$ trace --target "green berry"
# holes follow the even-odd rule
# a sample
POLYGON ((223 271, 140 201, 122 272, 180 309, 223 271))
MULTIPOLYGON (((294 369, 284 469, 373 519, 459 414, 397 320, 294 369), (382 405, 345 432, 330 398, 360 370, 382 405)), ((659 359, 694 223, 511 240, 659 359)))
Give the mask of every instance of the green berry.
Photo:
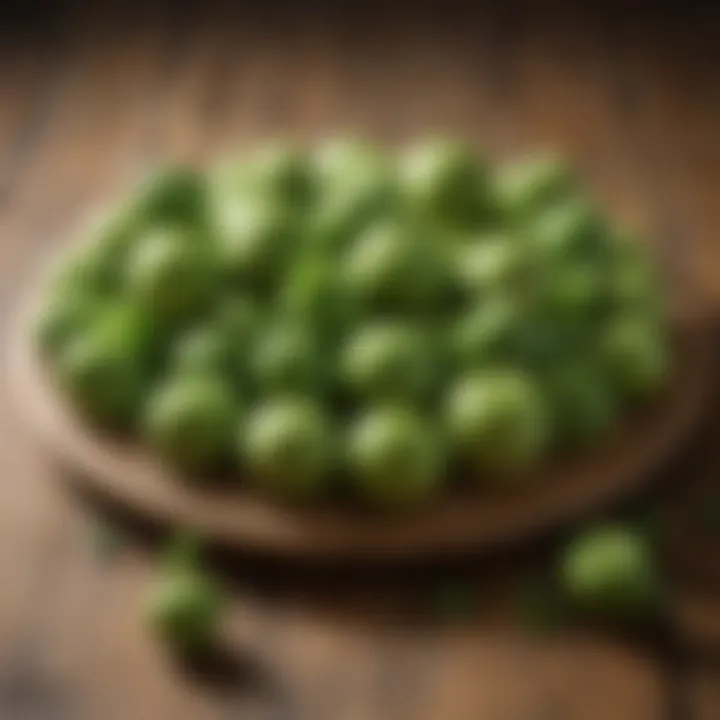
POLYGON ((551 206, 539 215, 527 230, 532 241, 535 252, 541 261, 549 263, 551 268, 568 260, 580 259, 593 261, 598 261, 604 253, 606 230, 597 212, 587 201, 579 198, 572 198, 561 203, 551 206))
POLYGON ((412 311, 437 307, 448 288, 449 258, 436 240, 395 222, 383 222, 366 230, 357 240, 343 259, 339 271, 351 294, 361 305, 412 311))
POLYGON ((487 182, 485 169, 472 150, 461 142, 447 139, 436 138, 427 140, 408 149, 401 159, 399 172, 401 191, 410 206, 425 214, 426 213, 455 227, 475 227, 487 213, 486 187, 487 182))
POLYGON ((197 570, 172 571, 159 579, 152 591, 147 608, 148 621, 157 635, 171 647, 180 653, 195 653, 205 651, 216 638, 219 628, 223 603, 221 593, 214 583, 197 570))
POLYGON ((312 330, 289 322, 278 322, 269 326, 257 341, 251 356, 251 368, 258 388, 268 393, 295 392, 312 394, 321 389, 327 379, 327 357, 312 330))
POLYGON ((526 281, 529 268, 527 247, 518 239, 512 236, 496 234, 491 236, 481 237, 470 245, 464 245, 458 248, 456 260, 459 282, 466 293, 471 296, 480 296, 495 292, 521 288, 526 281))
POLYGON ((523 161, 512 163, 500 169, 497 185, 497 195, 507 218, 511 221, 524 221, 543 209, 572 195, 577 183, 571 171, 558 157, 545 154, 523 161))
POLYGON ((534 381, 523 372, 509 369, 478 371, 461 378, 449 392, 447 408, 448 431, 460 453, 480 472, 508 474, 527 470, 540 460, 547 447, 550 431, 547 407, 541 392, 534 381))
POLYGON ((249 173, 251 182, 259 193, 264 193, 277 202, 297 207, 307 206, 313 195, 314 183, 310 162, 303 152, 289 144, 281 142, 276 142, 263 147, 251 160, 249 173))
POLYGON ((207 307, 212 298, 216 282, 214 258, 210 249, 188 238, 184 232, 176 230, 160 229, 141 239, 130 258, 127 274, 127 287, 146 311, 159 319, 161 323, 172 323, 192 317, 207 307))
POLYGON ((631 528, 620 525, 607 525, 590 529, 574 539, 565 550, 561 560, 560 575, 566 595, 579 609, 612 615, 629 614, 633 615, 651 610, 657 600, 658 580, 657 571, 651 550, 645 538, 631 528))
POLYGON ((256 407, 241 430, 239 442, 239 450, 246 463, 253 482, 259 487, 282 498, 300 500, 315 497, 327 489, 329 474, 333 467, 336 450, 331 428, 322 408, 313 401, 296 396, 268 400, 256 407))
POLYGON ((437 379, 438 368, 434 356, 434 349, 429 337, 421 328, 408 323, 388 322, 360 326, 349 338, 341 352, 340 365, 341 378, 345 386, 359 397, 366 399, 379 399, 398 398, 416 400, 427 396, 437 379))
POLYGON ((265 290, 277 280, 292 247, 292 216, 288 210, 272 203, 261 201, 250 202, 246 199, 239 202, 234 202, 223 207, 217 218, 218 248, 221 265, 231 279, 248 288, 265 290))
POLYGON ((401 406, 381 406, 367 410, 350 428, 347 441, 347 455, 349 468, 353 474, 356 491, 361 498, 370 504, 381 507, 399 508, 417 505, 432 498, 441 488, 444 477, 444 470, 442 450, 438 441, 438 433, 413 411, 401 406))
POLYGON ((185 376, 181 375, 166 380, 150 395, 145 412, 143 426, 146 439, 161 455, 181 468, 190 472, 211 472, 224 467, 232 456, 235 433, 240 414, 231 390, 223 381, 211 376, 191 374, 185 376))
POLYGON ((144 180, 135 196, 135 206, 138 214, 150 225, 177 225, 183 227, 203 227, 206 221, 207 211, 207 192, 206 181, 202 173, 192 168, 181 166, 174 166, 155 173, 144 180))
POLYGON ((81 411, 102 426, 125 429, 134 423, 143 394, 146 390, 148 367, 148 346, 149 330, 140 316, 126 308, 122 307, 104 312, 94 319, 88 328, 74 336, 58 354, 54 369, 60 383, 81 411))

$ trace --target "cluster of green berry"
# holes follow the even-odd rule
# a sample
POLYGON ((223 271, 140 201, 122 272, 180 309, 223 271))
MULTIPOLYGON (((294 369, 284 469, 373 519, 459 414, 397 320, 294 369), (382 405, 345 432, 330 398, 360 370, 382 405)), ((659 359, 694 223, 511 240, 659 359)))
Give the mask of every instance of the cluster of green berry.
POLYGON ((491 480, 519 475, 556 450, 595 442, 629 406, 654 393, 667 377, 669 352, 663 293, 653 266, 642 250, 602 216, 564 164, 547 156, 493 169, 461 141, 432 138, 393 155, 359 140, 338 139, 322 143, 310 153, 278 143, 204 173, 179 168, 154 176, 102 223, 65 265, 52 287, 38 328, 41 347, 56 378, 76 407, 97 425, 134 431, 161 455, 195 476, 231 469, 277 497, 302 500, 342 491, 376 506, 399 507, 430 499, 447 484, 449 466, 469 468, 468 476, 491 480))

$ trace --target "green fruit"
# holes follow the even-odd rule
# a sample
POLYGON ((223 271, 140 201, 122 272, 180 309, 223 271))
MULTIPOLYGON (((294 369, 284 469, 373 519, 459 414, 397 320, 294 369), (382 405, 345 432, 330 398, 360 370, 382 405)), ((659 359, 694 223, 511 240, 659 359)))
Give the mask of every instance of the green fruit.
POLYGON ((147 221, 134 207, 126 203, 119 207, 96 215, 83 229, 80 243, 65 257, 54 285, 58 293, 82 291, 105 297, 113 297, 121 288, 123 279, 122 272, 130 252, 146 227, 147 221))
POLYGON ((516 288, 526 282, 529 268, 527 249, 519 239, 508 235, 495 235, 479 238, 472 244, 458 247, 456 258, 457 274, 461 286, 468 295, 475 296, 516 288))
POLYGON ((319 201, 308 221, 305 233, 307 245, 320 250, 331 252, 344 248, 356 238, 370 223, 387 214, 396 203, 396 190, 388 163, 372 149, 348 140, 337 140, 322 147, 316 160, 322 191, 319 201))
POLYGON ((182 232, 166 229, 154 230, 141 239, 130 258, 127 274, 127 288, 147 311, 162 321, 175 322, 195 315, 206 307, 211 299, 216 285, 216 276, 214 258, 209 248, 193 242, 182 232))
POLYGON ((255 197, 260 194, 257 190, 250 164, 246 162, 244 157, 231 156, 219 162, 210 172, 208 178, 208 214, 211 219, 221 217, 227 208, 245 202, 250 198, 255 197))
POLYGON ((230 278, 250 288, 265 289, 277 280, 292 247, 292 218, 288 210, 271 203, 243 201, 225 205, 217 218, 218 247, 221 265, 230 278))
POLYGON ((668 379, 670 368, 670 359, 667 339, 656 324, 643 315, 625 314, 611 319, 601 335, 600 344, 600 354, 610 378, 622 394, 630 398, 640 398, 648 396, 662 387, 668 379))
POLYGON ((505 370, 487 370, 476 372, 461 378, 449 392, 447 408, 447 424, 450 435, 459 451, 478 471, 503 474, 520 472, 529 469, 540 461, 547 448, 550 434, 548 411, 542 394, 531 378, 521 371, 505 370))
POLYGON ((588 328, 593 327, 596 320, 609 308, 610 284, 607 275, 602 268, 587 262, 577 263, 564 264, 548 272, 542 280, 543 285, 539 293, 543 308, 556 322, 565 326, 578 324, 588 328))
POLYGON ((300 150, 284 143, 273 143, 261 149, 251 161, 249 176, 254 186, 260 193, 264 193, 277 202, 302 207, 308 204, 314 193, 312 170, 308 159, 300 150))
POLYGON ((297 396, 270 400, 256 408, 251 414, 241 433, 239 445, 242 454, 252 475, 252 480, 260 487, 283 498, 294 499, 304 499, 316 496, 325 490, 334 463, 336 450, 332 431, 321 407, 312 401, 297 396))
POLYGON ((523 329, 524 317, 521 306, 511 298, 501 295, 492 295, 455 320, 451 332, 451 343, 454 355, 461 368, 473 368, 496 364, 498 360, 514 358, 518 335, 523 329))
POLYGON ((182 374, 211 374, 221 376, 226 376, 234 370, 234 362, 233 343, 231 337, 220 330, 216 323, 197 327, 182 335, 171 350, 171 364, 173 371, 182 374))
POLYGON ((149 357, 149 329, 140 317, 125 307, 105 311, 92 320, 90 326, 72 338, 58 354, 54 370, 62 386, 80 410, 101 426, 125 429, 134 423, 142 397, 146 390, 149 357))
POLYGON ((635 615, 652 609, 657 599, 657 570, 647 541, 633 529, 619 525, 607 525, 591 529, 574 539, 565 550, 560 569, 562 583, 567 596, 579 608, 598 613, 635 615))
POLYGON ((400 406, 383 406, 366 411, 349 430, 347 441, 347 453, 348 463, 358 495, 364 500, 376 506, 397 508, 411 506, 428 500, 440 490, 444 479, 444 471, 442 450, 439 446, 437 431, 426 423, 413 411, 400 406))
POLYGON ((343 259, 339 271, 351 297, 356 298, 359 305, 414 311, 421 309, 431 309, 441 303, 449 285, 449 257, 445 249, 432 239, 394 222, 385 222, 369 228, 360 236, 343 259))
POLYGON ((314 333, 310 330, 299 325, 288 322, 278 322, 268 328, 258 340, 251 356, 251 368, 257 385, 261 390, 272 393, 283 392, 306 392, 314 393, 320 389, 327 378, 325 370, 325 354, 314 333))
POLYGON ((199 652, 208 648, 215 639, 219 628, 223 603, 221 593, 214 583, 197 570, 171 571, 159 579, 151 594, 146 611, 150 626, 163 640, 176 650, 182 652, 199 652))
POLYGON ((343 384, 359 397, 370 399, 402 398, 416 400, 427 397, 438 379, 438 369, 433 346, 428 335, 420 328, 408 323, 386 321, 358 328, 350 337, 341 352, 340 373, 343 384))
POLYGON ((541 261, 550 263, 551 269, 554 264, 576 259, 587 260, 594 262, 601 260, 607 247, 606 230, 600 217, 589 203, 579 198, 572 198, 547 209, 538 216, 528 230, 535 252, 541 261))
POLYGON ((41 351, 47 358, 54 359, 65 348, 70 341, 85 331, 105 308, 105 303, 97 298, 80 290, 71 291, 69 287, 65 293, 59 293, 47 301, 36 321, 34 329, 35 339, 41 351))
POLYGON ((290 321, 305 326, 314 326, 324 333, 333 335, 350 325, 357 319, 362 309, 356 298, 351 297, 347 287, 343 283, 337 271, 337 264, 330 258, 309 254, 298 258, 288 274, 279 295, 278 308, 290 321))
POLYGON ((165 380, 151 395, 145 409, 143 425, 144 433, 149 443, 164 457, 186 470, 198 472, 211 471, 222 468, 232 456, 235 432, 240 412, 235 403, 231 389, 221 380, 211 375, 189 374, 175 376, 165 380))
POLYGON ((499 174, 497 185, 497 193, 499 201, 507 218, 512 221, 518 220, 523 221, 552 204, 558 202, 571 196, 576 185, 576 180, 569 168, 557 157, 550 155, 540 155, 529 160, 513 163, 502 168, 499 174))
POLYGON ((63 263, 54 284, 54 288, 58 294, 74 292, 80 292, 101 297, 111 297, 116 294, 120 287, 122 278, 121 270, 126 256, 122 248, 113 247, 99 242, 93 242, 81 245, 79 249, 73 250, 63 263))
POLYGON ((388 178, 390 174, 390 167, 387 160, 375 145, 353 137, 336 137, 321 143, 316 150, 313 158, 316 175, 321 185, 323 192, 330 192, 338 186, 346 187, 358 184, 364 184, 367 178, 377 179, 383 177, 388 178))
POLYGON ((170 224, 184 227, 188 226, 203 227, 207 216, 207 186, 205 178, 202 173, 189 167, 175 166, 154 173, 142 183, 135 197, 135 207, 139 216, 145 219, 148 225, 163 225, 170 224))
POLYGON ((427 213, 456 227, 475 227, 487 214, 487 181, 485 169, 470 148, 458 141, 443 139, 431 139, 409 148, 401 159, 399 168, 401 192, 411 207, 423 213, 427 213))

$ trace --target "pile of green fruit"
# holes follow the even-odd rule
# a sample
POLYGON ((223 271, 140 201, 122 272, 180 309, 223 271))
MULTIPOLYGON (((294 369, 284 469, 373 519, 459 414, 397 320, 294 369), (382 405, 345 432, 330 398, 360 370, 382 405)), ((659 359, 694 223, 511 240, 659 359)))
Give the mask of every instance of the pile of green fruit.
POLYGON ((132 432, 190 476, 235 475, 280 498, 306 500, 340 494, 378 507, 402 507, 430 499, 457 477, 500 483, 520 477, 550 455, 595 443, 627 412, 659 390, 668 377, 670 349, 663 290, 650 259, 596 208, 568 167, 548 156, 493 169, 459 140, 430 139, 394 155, 359 140, 335 139, 307 152, 278 143, 207 172, 176 168, 154 176, 101 223, 87 242, 67 261, 52 286, 38 328, 38 343, 57 381, 77 409, 98 427, 132 432))

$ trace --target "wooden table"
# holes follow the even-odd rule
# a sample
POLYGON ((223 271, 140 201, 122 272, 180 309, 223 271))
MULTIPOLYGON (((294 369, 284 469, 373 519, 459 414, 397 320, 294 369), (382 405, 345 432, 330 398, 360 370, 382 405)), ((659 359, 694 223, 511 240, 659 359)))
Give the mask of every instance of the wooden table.
MULTIPOLYGON (((720 249, 713 236, 720 223, 720 83, 720 14, 709 6, 702 10, 661 4, 652 11, 575 5, 497 3, 470 10, 426 4, 323 8, 320 3, 302 3, 289 10, 273 2, 229 12, 154 9, 149 3, 126 3, 115 9, 79 2, 38 15, 7 11, 0 44, 0 272, 4 319, 10 318, 20 288, 43 255, 84 210, 123 187, 143 169, 168 157, 204 158, 274 132, 309 138, 333 130, 360 130, 390 141, 430 129, 458 131, 478 140, 494 158, 549 145, 566 151, 617 213, 647 229, 707 289, 714 290, 720 249)), ((55 471, 17 427, 3 393, 0 418, 0 717, 9 720, 126 720, 228 718, 307 720, 654 720, 658 718, 720 718, 720 675, 712 648, 720 638, 720 615, 712 586, 713 538, 690 533, 677 512, 718 475, 720 404, 701 437, 668 471, 668 481, 652 496, 673 553, 678 632, 691 649, 689 658, 654 640, 644 642, 576 626, 540 638, 523 629, 516 603, 518 581, 552 557, 552 544, 446 568, 327 573, 313 568, 270 568, 251 558, 216 559, 234 591, 227 631, 228 657, 203 673, 188 674, 175 666, 137 620, 152 569, 153 535, 134 527, 129 545, 113 559, 100 557, 92 539, 100 508, 68 493, 55 471), (450 578, 471 579, 478 588, 476 612, 462 622, 444 622, 430 596, 450 578)))

